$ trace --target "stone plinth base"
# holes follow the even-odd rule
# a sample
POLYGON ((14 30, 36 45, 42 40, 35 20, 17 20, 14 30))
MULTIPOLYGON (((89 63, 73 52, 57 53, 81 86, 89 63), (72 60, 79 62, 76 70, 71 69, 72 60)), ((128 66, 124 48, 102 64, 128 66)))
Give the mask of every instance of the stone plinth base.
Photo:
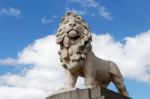
POLYGON ((91 89, 78 89, 73 91, 65 92, 50 96, 45 99, 131 99, 131 98, 123 96, 123 95, 117 93, 107 89, 103 88, 95 88, 91 89))

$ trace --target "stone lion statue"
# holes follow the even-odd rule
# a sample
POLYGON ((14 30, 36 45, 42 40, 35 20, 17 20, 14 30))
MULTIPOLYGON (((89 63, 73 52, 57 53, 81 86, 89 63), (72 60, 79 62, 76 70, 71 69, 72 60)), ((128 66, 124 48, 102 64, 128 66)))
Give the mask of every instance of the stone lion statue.
POLYGON ((58 53, 59 54, 61 63, 65 70, 65 78, 66 76, 65 82, 65 86, 60 90, 67 91, 74 90, 75 88, 75 86, 78 76, 84 77, 85 79, 85 87, 88 88, 100 87, 104 87, 106 88, 110 82, 113 82, 116 87, 119 90, 117 91, 123 95, 128 96, 128 93, 125 86, 122 74, 121 74, 119 69, 115 63, 111 61, 101 59, 95 56, 94 52, 93 54, 91 43, 92 39, 88 25, 83 19, 82 17, 72 12, 67 12, 65 16, 62 19, 59 25, 58 31, 56 35, 56 43, 60 45, 60 49, 58 53))

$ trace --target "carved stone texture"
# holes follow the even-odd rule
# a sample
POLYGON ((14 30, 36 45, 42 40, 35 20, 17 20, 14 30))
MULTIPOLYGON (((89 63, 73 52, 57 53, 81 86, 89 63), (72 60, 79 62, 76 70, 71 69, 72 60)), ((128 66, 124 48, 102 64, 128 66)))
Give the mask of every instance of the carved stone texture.
POLYGON ((46 99, 131 99, 131 98, 124 96, 115 92, 111 91, 107 89, 98 87, 99 88, 87 89, 79 89, 72 91, 65 92, 58 94, 47 97, 46 99))
POLYGON ((66 77, 65 81, 65 85, 61 88, 54 94, 62 92, 70 91, 75 89, 75 86, 78 76, 84 77, 85 79, 85 87, 88 88, 102 87, 107 88, 108 84, 111 82, 113 82, 118 90, 119 93, 123 95, 128 96, 128 93, 125 86, 122 74, 117 66, 114 62, 98 58, 99 57, 96 57, 92 50, 91 42, 92 40, 92 36, 88 25, 83 19, 81 16, 76 14, 72 12, 67 12, 65 16, 63 17, 58 29, 56 36, 56 43, 60 45, 60 49, 58 53, 59 54, 61 63, 65 70, 66 77))

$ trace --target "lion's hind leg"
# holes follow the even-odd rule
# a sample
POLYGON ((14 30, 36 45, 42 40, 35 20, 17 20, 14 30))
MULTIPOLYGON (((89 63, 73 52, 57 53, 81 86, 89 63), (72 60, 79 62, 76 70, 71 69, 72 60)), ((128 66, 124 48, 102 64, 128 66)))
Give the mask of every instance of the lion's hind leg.
POLYGON ((115 76, 113 76, 113 81, 112 81, 118 90, 118 92, 126 96, 128 96, 128 93, 125 86, 123 79, 123 77, 115 76))
POLYGON ((118 90, 118 92, 126 96, 128 96, 128 93, 125 86, 122 74, 121 75, 120 71, 118 67, 114 62, 108 61, 109 64, 111 69, 110 68, 110 73, 112 81, 118 90))

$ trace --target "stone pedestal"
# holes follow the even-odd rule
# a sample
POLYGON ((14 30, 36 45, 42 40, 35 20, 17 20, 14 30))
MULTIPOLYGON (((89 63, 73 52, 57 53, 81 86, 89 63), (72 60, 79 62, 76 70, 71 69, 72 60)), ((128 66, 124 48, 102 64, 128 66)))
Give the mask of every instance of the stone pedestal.
POLYGON ((78 89, 73 91, 65 92, 50 96, 45 99, 132 99, 128 97, 126 97, 120 94, 104 88, 94 88, 92 89, 78 89))

